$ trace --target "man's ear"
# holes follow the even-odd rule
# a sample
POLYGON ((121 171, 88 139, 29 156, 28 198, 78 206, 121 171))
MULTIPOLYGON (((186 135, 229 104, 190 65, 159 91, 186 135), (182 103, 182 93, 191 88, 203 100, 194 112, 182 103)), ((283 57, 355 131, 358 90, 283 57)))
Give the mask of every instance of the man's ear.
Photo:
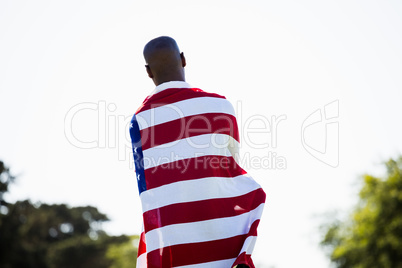
POLYGON ((154 77, 152 72, 149 66, 150 65, 145 65, 147 73, 148 73, 149 78, 153 78, 154 77))
POLYGON ((183 51, 180 55, 182 64, 182 67, 185 67, 186 65, 186 60, 184 56, 184 55, 183 51))

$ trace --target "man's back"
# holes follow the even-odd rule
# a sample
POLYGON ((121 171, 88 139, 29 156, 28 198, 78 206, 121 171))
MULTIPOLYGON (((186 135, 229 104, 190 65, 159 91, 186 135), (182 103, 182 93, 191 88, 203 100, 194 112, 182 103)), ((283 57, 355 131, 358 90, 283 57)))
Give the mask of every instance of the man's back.
POLYGON ((139 252, 139 265, 145 263, 144 267, 232 267, 237 264, 242 263, 254 268, 250 255, 254 246, 257 228, 265 200, 265 194, 260 187, 235 161, 239 138, 235 114, 232 105, 222 96, 193 88, 185 82, 170 82, 159 85, 144 102, 133 117, 130 133, 132 139, 136 170, 143 212, 144 227, 139 252))

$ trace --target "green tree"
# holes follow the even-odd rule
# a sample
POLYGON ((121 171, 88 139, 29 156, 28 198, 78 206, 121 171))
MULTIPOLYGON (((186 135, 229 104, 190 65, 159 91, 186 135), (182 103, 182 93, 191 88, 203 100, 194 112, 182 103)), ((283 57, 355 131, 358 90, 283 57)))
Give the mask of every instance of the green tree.
POLYGON ((8 167, 7 168, 1 160, 0 162, 0 208, 2 208, 3 213, 1 214, 4 214, 6 210, 6 208, 1 206, 5 206, 7 203, 4 199, 4 194, 8 191, 8 187, 9 185, 15 178, 16 177, 12 176, 8 167))
POLYGON ((136 268, 136 258, 138 250, 137 247, 139 240, 139 235, 133 235, 135 236, 130 236, 130 238, 127 242, 115 244, 111 244, 108 249, 106 255, 108 259, 112 260, 113 264, 108 268, 136 268))
MULTIPOLYGON (((48 205, 49 204, 35 205, 27 200, 23 201, 19 201, 14 204, 7 204, 7 214, 2 216, 0 228, 0 246, 2 250, 0 252, 0 264, 4 267, 85 267, 79 265, 92 260, 99 260, 106 264, 112 264, 102 256, 106 253, 108 247, 111 242, 124 242, 128 241, 129 237, 123 237, 117 240, 110 237, 100 228, 102 222, 106 221, 107 217, 95 208, 90 206, 82 207, 69 207, 64 204, 60 204, 48 205), (64 266, 60 263, 73 264, 77 264, 64 266)), ((86 267, 109 267, 103 266, 95 265, 86 267)))
POLYGON ((387 175, 383 178, 378 178, 368 175, 363 176, 363 186, 359 194, 359 202, 349 220, 343 222, 337 221, 325 226, 325 236, 321 243, 325 247, 329 250, 329 254, 332 262, 339 268, 348 268, 352 267, 361 268, 402 268, 402 156, 395 161, 391 159, 386 163, 387 175))
POLYGON ((0 164, 0 199, 1 203, 0 212, 0 268, 24 267, 35 268, 45 268, 94 267, 98 268, 119 267, 135 267, 136 257, 136 247, 129 241, 133 239, 126 235, 118 236, 110 236, 102 230, 102 223, 108 220, 107 216, 91 206, 75 207, 70 207, 64 204, 32 204, 29 200, 19 201, 13 204, 5 201, 3 197, 8 190, 9 183, 15 179, 1 161, 0 164), (124 249, 125 254, 109 254, 116 249, 124 249), (125 266, 115 265, 123 262, 125 266))
MULTIPOLYGON (((115 267, 114 265, 118 260, 105 257, 110 247, 127 243, 130 238, 124 235, 120 236, 109 236, 102 232, 95 240, 87 236, 74 236, 73 238, 57 243, 48 250, 47 255, 47 259, 49 268, 68 268, 72 267, 79 268, 93 267, 100 268, 106 268, 115 267)), ((132 255, 132 260, 134 260, 129 267, 135 267, 135 261, 136 255, 132 255)))

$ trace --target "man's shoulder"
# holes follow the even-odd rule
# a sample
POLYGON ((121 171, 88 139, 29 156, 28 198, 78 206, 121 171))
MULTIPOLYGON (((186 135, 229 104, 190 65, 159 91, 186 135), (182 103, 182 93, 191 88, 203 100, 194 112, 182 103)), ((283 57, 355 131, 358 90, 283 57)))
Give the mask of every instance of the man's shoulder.
POLYGON ((191 90, 193 93, 193 94, 201 97, 205 96, 206 97, 214 97, 219 98, 226 99, 226 97, 220 94, 203 90, 199 88, 191 88, 187 90, 191 90))
POLYGON ((227 101, 226 100, 225 96, 216 93, 210 92, 205 91, 200 88, 194 87, 190 87, 186 88, 168 88, 160 92, 151 95, 147 97, 141 105, 136 112, 136 114, 154 108, 165 105, 173 105, 174 103, 190 101, 194 101, 198 98, 214 98, 223 100, 227 101))

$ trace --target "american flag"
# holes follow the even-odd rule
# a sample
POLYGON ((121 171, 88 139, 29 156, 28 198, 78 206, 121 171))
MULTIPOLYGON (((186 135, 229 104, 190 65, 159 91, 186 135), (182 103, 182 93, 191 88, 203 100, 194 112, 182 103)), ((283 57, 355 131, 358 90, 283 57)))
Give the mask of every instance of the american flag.
POLYGON ((239 132, 233 107, 225 97, 194 88, 185 82, 175 81, 161 84, 147 97, 131 119, 130 134, 132 140, 134 160, 143 214, 143 230, 140 237, 137 262, 137 268, 171 267, 192 268, 223 268, 234 267, 240 263, 255 268, 251 256, 256 240, 258 226, 265 202, 265 194, 261 187, 236 162, 239 145, 239 132))

